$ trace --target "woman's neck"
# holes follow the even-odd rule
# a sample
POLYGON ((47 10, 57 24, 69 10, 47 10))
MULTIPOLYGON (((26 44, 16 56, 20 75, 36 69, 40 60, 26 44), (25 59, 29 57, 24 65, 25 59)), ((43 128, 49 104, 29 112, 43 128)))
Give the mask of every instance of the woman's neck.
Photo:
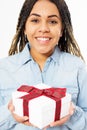
POLYGON ((30 50, 31 55, 36 63, 39 65, 41 72, 43 70, 44 66, 45 63, 47 59, 50 55, 46 54, 37 53, 34 51, 30 50))

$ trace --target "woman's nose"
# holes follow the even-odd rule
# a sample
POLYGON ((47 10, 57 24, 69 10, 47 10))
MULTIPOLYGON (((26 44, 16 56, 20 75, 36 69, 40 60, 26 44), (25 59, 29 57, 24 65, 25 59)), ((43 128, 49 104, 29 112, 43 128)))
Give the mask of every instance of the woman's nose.
POLYGON ((39 28, 39 32, 41 32, 46 33, 50 31, 49 26, 46 22, 45 22, 41 23, 41 24, 39 28))

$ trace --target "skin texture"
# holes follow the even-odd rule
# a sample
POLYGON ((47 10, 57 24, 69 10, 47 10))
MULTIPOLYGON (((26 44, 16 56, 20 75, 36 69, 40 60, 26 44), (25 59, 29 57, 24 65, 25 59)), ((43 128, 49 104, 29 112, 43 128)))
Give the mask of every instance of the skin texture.
MULTIPOLYGON (((59 40, 62 35, 62 24, 60 15, 58 10, 55 4, 54 4, 48 0, 38 0, 34 6, 30 14, 30 15, 27 20, 25 25, 25 29, 24 32, 27 37, 28 41, 29 40, 31 48, 30 51, 31 54, 34 59, 38 64, 41 70, 43 69, 46 60, 53 52, 55 47, 59 40)), ((13 105, 11 100, 8 105, 8 108, 11 112, 13 116, 16 121, 22 123, 26 125, 33 126, 28 120, 30 118, 26 117, 19 117, 18 115, 14 114, 14 109, 15 109, 13 105)), ((55 122, 53 122, 48 126, 45 128, 43 129, 45 130, 49 127, 58 126, 63 124, 68 121, 70 117, 74 112, 75 109, 72 103, 71 102, 70 112, 67 116, 55 122)))

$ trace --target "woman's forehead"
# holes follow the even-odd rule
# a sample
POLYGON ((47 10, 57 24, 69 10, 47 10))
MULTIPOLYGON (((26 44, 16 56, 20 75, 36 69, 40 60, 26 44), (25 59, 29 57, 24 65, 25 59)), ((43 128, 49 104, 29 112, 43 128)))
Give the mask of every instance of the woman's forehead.
POLYGON ((54 15, 60 16, 57 6, 55 4, 48 0, 38 0, 34 5, 32 9, 30 14, 35 13, 43 15, 47 15, 45 14, 50 15, 56 14, 54 15))

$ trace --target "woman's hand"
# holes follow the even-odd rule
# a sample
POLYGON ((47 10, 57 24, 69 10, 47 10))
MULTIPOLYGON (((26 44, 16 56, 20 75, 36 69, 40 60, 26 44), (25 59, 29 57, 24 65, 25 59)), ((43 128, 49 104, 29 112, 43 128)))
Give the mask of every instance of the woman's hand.
POLYGON ((62 125, 68 121, 70 117, 74 114, 75 108, 74 104, 71 102, 69 113, 68 115, 55 122, 52 122, 50 125, 50 127, 58 126, 62 125))
POLYGON ((29 124, 29 117, 25 116, 21 117, 14 113, 15 108, 14 107, 12 101, 13 100, 11 100, 8 105, 8 107, 9 111, 13 114, 12 115, 17 122, 21 123, 26 125, 33 126, 30 122, 29 124))

